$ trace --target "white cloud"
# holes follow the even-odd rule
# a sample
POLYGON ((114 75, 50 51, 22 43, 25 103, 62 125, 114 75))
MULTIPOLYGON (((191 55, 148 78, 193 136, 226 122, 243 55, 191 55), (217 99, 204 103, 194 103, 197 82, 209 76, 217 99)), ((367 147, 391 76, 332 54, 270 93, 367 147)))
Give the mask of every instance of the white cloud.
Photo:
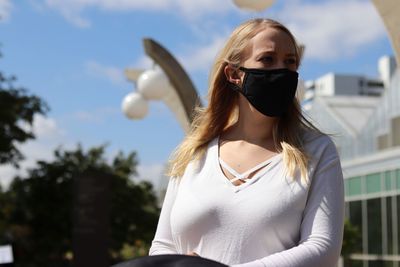
POLYGON ((33 141, 28 142, 19 146, 20 151, 25 157, 25 159, 19 163, 21 168, 17 169, 10 165, 0 165, 0 184, 4 187, 8 187, 13 178, 18 175, 22 177, 26 177, 28 169, 33 169, 36 165, 37 161, 41 160, 46 161, 50 161, 54 159, 54 150, 62 144, 62 148, 65 150, 75 149, 76 145, 71 142, 66 141, 64 137, 58 137, 57 140, 51 140, 39 137, 33 141))
POLYGON ((165 163, 154 163, 152 164, 144 164, 146 165, 139 164, 137 168, 138 175, 138 179, 140 180, 147 181, 151 182, 156 190, 162 189, 164 188, 165 189, 168 182, 168 179, 164 174, 166 166, 165 163))
POLYGON ((73 114, 73 117, 79 121, 99 124, 104 123, 108 117, 116 114, 120 114, 122 112, 118 109, 113 107, 102 107, 104 108, 99 108, 95 110, 89 111, 83 111, 85 110, 78 111, 73 114))
POLYGON ((136 69, 134 68, 141 69, 150 69, 154 64, 153 60, 148 56, 146 55, 142 55, 136 62, 129 67, 129 68, 136 69))
POLYGON ((227 39, 227 35, 225 36, 221 36, 215 37, 206 45, 201 45, 191 46, 190 50, 185 51, 185 53, 181 55, 177 56, 184 67, 189 71, 207 71, 211 68, 214 61, 216 57, 218 52, 221 50, 227 39))
POLYGON ((10 17, 12 8, 13 8, 11 1, 12 0, 0 0, 0 22, 4 22, 8 20, 10 17))
POLYGON ((10 183, 15 176, 21 174, 19 173, 20 172, 10 165, 0 165, 0 185, 3 189, 8 187, 10 183))
POLYGON ((73 148, 73 143, 66 140, 65 131, 58 126, 56 121, 52 118, 44 117, 40 115, 36 115, 33 124, 33 130, 36 136, 36 139, 17 146, 25 157, 25 159, 20 164, 20 169, 16 169, 10 165, 0 165, 0 184, 6 188, 16 175, 25 176, 27 173, 27 169, 33 168, 38 160, 50 160, 54 158, 53 153, 55 148, 62 144, 64 149, 73 148))
POLYGON ((39 137, 46 138, 51 138, 60 136, 64 135, 64 132, 58 127, 57 123, 54 119, 47 117, 44 116, 40 114, 35 114, 34 117, 32 125, 27 124, 29 123, 24 123, 19 126, 26 131, 32 131, 36 137, 41 136, 39 137))
POLYGON ((106 66, 94 61, 89 61, 85 63, 85 68, 88 73, 95 76, 103 78, 106 78, 113 83, 118 85, 122 84, 127 81, 126 80, 124 76, 124 73, 122 69, 112 66, 106 66))
POLYGON ((361 48, 378 41, 386 36, 386 32, 382 22, 376 10, 371 1, 359 0, 349 1, 339 0, 329 1, 307 3, 303 3, 296 1, 288 3, 279 14, 284 22, 294 33, 300 42, 306 45, 305 58, 314 59, 325 61, 334 59, 338 57, 352 56, 361 48))
POLYGON ((231 0, 197 0, 195 1, 181 0, 170 1, 172 2, 176 2, 175 5, 178 10, 188 19, 196 19, 206 14, 222 14, 232 10, 236 9, 231 0))
MULTIPOLYGON (((163 10, 168 8, 172 1, 170 0, 154 0, 150 1, 130 0, 94 0, 89 2, 91 2, 93 6, 97 6, 102 9, 106 10, 117 11, 135 10, 139 9, 156 10, 163 10)), ((80 2, 88 2, 83 0, 80 2)))
POLYGON ((45 0, 45 4, 49 7, 58 11, 70 22, 76 26, 83 28, 87 28, 91 26, 90 21, 81 17, 81 13, 86 7, 90 6, 93 1, 89 0, 71 0, 67 1, 61 0, 45 0))
MULTIPOLYGON (((76 149, 76 142, 69 140, 64 130, 59 127, 58 124, 54 118, 44 117, 40 115, 35 116, 32 128, 36 135, 36 139, 17 146, 25 157, 25 159, 20 164, 20 169, 17 169, 10 165, 0 165, 0 185, 6 189, 14 177, 18 175, 25 178, 27 174, 27 170, 35 167, 38 160, 50 161, 54 159, 54 150, 61 145, 63 150, 69 150, 76 149)), ((138 173, 138 176, 133 178, 135 180, 142 180, 151 182, 156 190, 165 188, 168 180, 163 174, 165 170, 165 163, 153 163, 149 164, 139 165, 137 169, 138 173)), ((120 111, 114 108, 103 108, 93 112, 82 112, 81 117, 86 120, 96 121, 105 114, 115 113, 120 111)), ((111 161, 117 153, 116 151, 105 154, 111 163, 111 161)))
POLYGON ((93 8, 114 12, 126 12, 138 10, 172 12, 183 16, 188 19, 192 19, 200 17, 205 14, 218 14, 226 12, 234 7, 230 0, 198 0, 194 1, 182 0, 153 0, 149 1, 137 0, 67 0, 45 0, 45 3, 49 8, 54 9, 61 13, 66 19, 75 25, 83 28, 90 27, 90 21, 82 17, 82 14, 86 9, 93 8))
POLYGON ((57 124, 56 120, 51 118, 45 117, 41 115, 35 115, 34 120, 33 127, 33 131, 36 136, 39 136, 43 138, 50 138, 64 136, 65 134, 63 130, 61 130, 57 124))

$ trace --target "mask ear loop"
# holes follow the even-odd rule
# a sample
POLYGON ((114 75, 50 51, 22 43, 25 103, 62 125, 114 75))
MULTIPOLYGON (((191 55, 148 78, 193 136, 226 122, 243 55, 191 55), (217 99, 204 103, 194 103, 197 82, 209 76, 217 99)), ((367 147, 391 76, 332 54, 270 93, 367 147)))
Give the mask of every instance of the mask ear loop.
POLYGON ((237 71, 241 71, 244 72, 244 76, 243 81, 240 87, 239 84, 241 82, 238 82, 238 84, 235 84, 238 89, 239 87, 239 92, 244 95, 248 94, 247 93, 247 89, 245 85, 249 75, 248 76, 248 71, 246 70, 249 70, 243 67, 239 67, 235 70, 237 71))
POLYGON ((239 81, 235 83, 231 82, 227 82, 229 83, 229 87, 230 87, 235 91, 240 92, 238 93, 242 93, 242 89, 239 85, 239 81))

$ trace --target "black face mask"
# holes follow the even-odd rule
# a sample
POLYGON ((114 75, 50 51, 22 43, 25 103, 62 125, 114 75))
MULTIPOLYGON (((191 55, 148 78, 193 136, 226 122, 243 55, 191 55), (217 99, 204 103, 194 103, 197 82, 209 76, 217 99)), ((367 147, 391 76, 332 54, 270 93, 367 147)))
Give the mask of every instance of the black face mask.
POLYGON ((242 67, 238 68, 245 72, 242 88, 234 84, 233 83, 233 88, 241 93, 250 103, 255 108, 264 115, 272 117, 282 117, 287 111, 294 98, 297 87, 298 79, 298 74, 296 71, 292 71, 288 69, 274 69, 270 70, 256 69, 249 69, 242 67))

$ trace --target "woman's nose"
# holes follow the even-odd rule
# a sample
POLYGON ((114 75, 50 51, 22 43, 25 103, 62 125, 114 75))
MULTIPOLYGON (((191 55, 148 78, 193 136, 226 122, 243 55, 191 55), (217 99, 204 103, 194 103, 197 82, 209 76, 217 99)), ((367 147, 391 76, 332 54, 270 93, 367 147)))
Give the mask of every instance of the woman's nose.
POLYGON ((276 62, 276 66, 274 66, 278 69, 284 68, 288 68, 288 67, 285 63, 284 61, 280 61, 280 60, 276 62))

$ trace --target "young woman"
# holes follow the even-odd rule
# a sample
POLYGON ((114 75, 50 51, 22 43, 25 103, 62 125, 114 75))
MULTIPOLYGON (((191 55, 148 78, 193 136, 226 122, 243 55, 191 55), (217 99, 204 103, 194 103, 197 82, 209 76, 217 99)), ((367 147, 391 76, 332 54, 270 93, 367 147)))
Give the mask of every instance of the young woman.
POLYGON ((208 107, 196 114, 192 130, 175 152, 171 161, 171 177, 162 209, 156 234, 150 250, 150 255, 170 254, 182 254, 195 255, 237 267, 268 267, 272 266, 293 267, 334 266, 337 262, 342 244, 344 203, 342 172, 338 155, 333 142, 303 117, 295 94, 297 85, 300 51, 295 39, 288 29, 276 21, 265 19, 254 19, 242 24, 233 32, 216 61, 211 75, 208 107))

